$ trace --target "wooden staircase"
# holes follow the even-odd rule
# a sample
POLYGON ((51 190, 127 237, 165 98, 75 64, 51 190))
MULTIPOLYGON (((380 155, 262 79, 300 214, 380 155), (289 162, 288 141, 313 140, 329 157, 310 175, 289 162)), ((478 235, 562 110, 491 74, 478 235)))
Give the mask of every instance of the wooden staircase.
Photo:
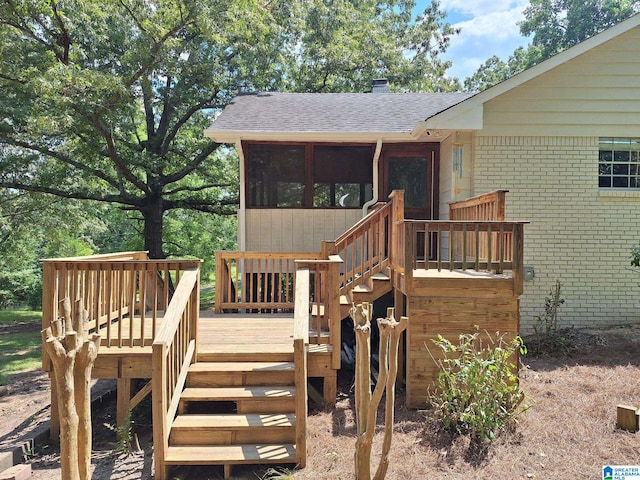
POLYGON ((342 318, 348 317, 351 307, 359 303, 366 302, 372 303, 387 293, 392 292, 392 284, 388 269, 384 270, 375 274, 370 277, 364 283, 352 282, 357 285, 340 296, 340 311, 342 318))
POLYGON ((166 465, 222 465, 224 469, 224 478, 230 478, 232 465, 247 464, 297 464, 296 436, 301 434, 296 419, 296 404, 295 367, 292 354, 274 353, 244 355, 244 361, 238 361, 235 354, 227 358, 217 355, 215 361, 199 361, 190 366, 185 387, 180 398, 179 413, 172 424, 166 461, 166 465))

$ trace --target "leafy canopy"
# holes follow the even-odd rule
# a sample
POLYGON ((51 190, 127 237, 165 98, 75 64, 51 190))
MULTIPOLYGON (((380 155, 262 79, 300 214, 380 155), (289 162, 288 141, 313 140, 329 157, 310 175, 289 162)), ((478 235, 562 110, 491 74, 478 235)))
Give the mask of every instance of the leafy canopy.
POLYGON ((444 16, 435 0, 417 20, 411 14, 415 1, 331 0, 101 0, 5 0, 0 3, 0 157, 0 187, 115 205, 141 219, 144 245, 152 257, 163 257, 169 243, 163 232, 168 212, 186 210, 226 215, 235 213, 238 197, 237 160, 204 137, 202 131, 237 92, 263 90, 304 91, 364 91, 373 77, 388 76, 397 90, 445 90, 457 88, 457 81, 443 78, 448 63, 438 60, 455 31, 443 22, 444 16))
POLYGON ((555 55, 620 22, 640 11, 640 0, 531 0, 529 5, 523 12, 525 18, 520 24, 520 31, 523 36, 532 37, 532 41, 527 48, 518 47, 506 62, 495 56, 489 59, 470 77, 464 80, 465 91, 480 91, 507 79, 520 72, 555 55))

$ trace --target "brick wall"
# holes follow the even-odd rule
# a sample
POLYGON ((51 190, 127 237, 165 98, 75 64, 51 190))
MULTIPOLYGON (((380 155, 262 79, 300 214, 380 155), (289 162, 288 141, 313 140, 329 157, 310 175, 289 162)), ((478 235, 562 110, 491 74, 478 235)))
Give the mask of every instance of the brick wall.
POLYGON ((545 297, 557 278, 562 282, 562 294, 566 301, 560 310, 560 322, 563 327, 582 327, 635 322, 640 318, 640 275, 629 270, 629 255, 631 247, 640 241, 640 192, 624 192, 602 191, 598 190, 598 137, 518 137, 478 136, 475 141, 474 192, 478 194, 498 189, 507 189, 507 220, 527 220, 532 223, 525 227, 525 264, 535 267, 535 280, 525 281, 525 291, 521 299, 521 332, 526 333, 531 331, 538 315, 543 313, 545 297))

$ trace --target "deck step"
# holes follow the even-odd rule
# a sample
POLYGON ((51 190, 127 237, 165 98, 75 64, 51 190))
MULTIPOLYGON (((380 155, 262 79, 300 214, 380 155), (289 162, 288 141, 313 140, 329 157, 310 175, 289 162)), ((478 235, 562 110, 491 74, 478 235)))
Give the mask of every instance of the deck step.
POLYGON ((291 340, 291 344, 283 345, 272 345, 272 350, 267 352, 258 350, 259 346, 251 345, 242 346, 232 345, 228 347, 217 346, 217 348, 207 349, 203 348, 198 350, 197 362, 214 362, 218 363, 227 362, 293 362, 293 343, 291 340))
POLYGON ((236 413, 259 413, 264 414, 295 412, 295 402, 296 388, 291 386, 240 386, 238 387, 218 387, 214 388, 202 387, 188 387, 183 390, 180 402, 180 411, 184 411, 187 404, 194 402, 236 402, 236 413))
POLYGON ((169 446, 165 462, 170 465, 218 465, 239 464, 296 463, 296 449, 294 444, 286 443, 282 444, 251 444, 208 446, 169 446))
POLYGON ((380 281, 388 281, 390 280, 390 276, 383 272, 379 272, 371 276, 372 281, 373 280, 380 281))
POLYGON ((356 286, 352 289, 353 294, 354 293, 371 293, 374 289, 368 285, 364 284, 361 284, 356 286))
POLYGON ((172 427, 170 437, 170 444, 174 446, 183 445, 225 445, 253 443, 284 443, 295 442, 295 416, 292 412, 288 414, 225 414, 211 415, 195 414, 179 415, 175 420, 172 427))
POLYGON ((190 366, 186 383, 187 387, 213 387, 236 386, 270 386, 292 385, 294 381, 295 366, 293 362, 197 362, 190 366))

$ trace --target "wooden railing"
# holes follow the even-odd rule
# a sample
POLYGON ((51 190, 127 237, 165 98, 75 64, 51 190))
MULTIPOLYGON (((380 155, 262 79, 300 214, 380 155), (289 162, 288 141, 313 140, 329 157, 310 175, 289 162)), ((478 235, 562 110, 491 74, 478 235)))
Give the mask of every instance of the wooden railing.
POLYGON ((256 310, 285 311, 293 311, 294 305, 294 288, 295 260, 302 259, 320 259, 320 253, 241 252, 229 251, 217 251, 216 256, 216 276, 215 313, 221 313, 225 310, 249 309, 256 310))
POLYGON ((165 463, 171 426, 179 405, 180 396, 185 384, 189 366, 196 357, 197 326, 199 315, 200 268, 193 268, 185 271, 179 280, 174 294, 165 312, 164 321, 153 342, 152 349, 152 405, 155 469, 157 479, 166 478, 167 469, 165 463))
POLYGON ((344 260, 339 273, 340 295, 344 294, 358 285, 367 282, 372 276, 386 268, 394 254, 392 238, 396 238, 398 221, 402 220, 404 211, 403 192, 395 190, 390 196, 391 201, 385 204, 378 204, 373 211, 363 218, 333 242, 323 242, 321 254, 323 258, 327 258, 331 255, 337 255, 344 260))
POLYGON ((310 289, 310 272, 308 268, 298 267, 296 272, 295 287, 294 330, 293 336, 294 340, 294 369, 296 393, 295 411, 296 419, 296 462, 300 468, 304 468, 306 464, 306 426, 308 410, 307 397, 307 349, 309 342, 310 289))
MULTIPOLYGON (((86 326, 89 332, 98 332, 102 335, 101 348, 151 346, 159 326, 159 322, 173 295, 174 286, 186 269, 199 268, 199 260, 149 260, 145 252, 127 252, 113 254, 43 260, 43 305, 42 328, 48 328, 58 317, 58 306, 65 297, 72 299, 72 307, 76 308, 76 301, 81 299, 89 320, 86 326), (136 315, 136 322, 131 320, 136 315)), ((43 353, 43 368, 48 371, 50 367, 48 358, 43 353)))
MULTIPOLYGON (((498 190, 453 203, 449 204, 449 219, 453 221, 505 221, 506 201, 506 194, 509 190, 498 190)), ((468 251, 478 252, 476 256, 485 259, 499 260, 499 257, 491 247, 498 244, 499 239, 497 234, 478 236, 470 234, 465 236, 457 235, 449 248, 453 248, 453 255, 460 258, 463 248, 463 241, 467 242, 468 251)), ((506 252, 512 251, 509 246, 513 237, 507 233, 500 241, 504 241, 506 252)))
POLYGON ((480 195, 461 201, 449 203, 449 220, 455 220, 499 221, 505 221, 506 203, 506 194, 509 190, 497 190, 492 192, 480 195))
POLYGON ((515 285, 521 285, 517 290, 521 290, 523 262, 523 227, 525 222, 442 221, 429 221, 405 220, 405 243, 404 247, 405 259, 405 275, 409 280, 413 275, 413 270, 420 269, 431 270, 462 270, 488 271, 500 274, 507 270, 511 270, 515 285))
MULTIPOLYGON (((308 272, 309 280, 309 290, 307 298, 311 320, 310 326, 311 330, 310 339, 317 344, 323 343, 321 337, 323 332, 329 332, 329 342, 333 346, 332 355, 332 366, 336 369, 340 369, 341 333, 341 321, 339 292, 337 288, 339 276, 339 271, 342 261, 336 254, 327 260, 297 260, 296 264, 298 273, 303 269, 308 272)), ((299 293, 296 289, 296 308, 298 308, 298 297, 299 293)))

